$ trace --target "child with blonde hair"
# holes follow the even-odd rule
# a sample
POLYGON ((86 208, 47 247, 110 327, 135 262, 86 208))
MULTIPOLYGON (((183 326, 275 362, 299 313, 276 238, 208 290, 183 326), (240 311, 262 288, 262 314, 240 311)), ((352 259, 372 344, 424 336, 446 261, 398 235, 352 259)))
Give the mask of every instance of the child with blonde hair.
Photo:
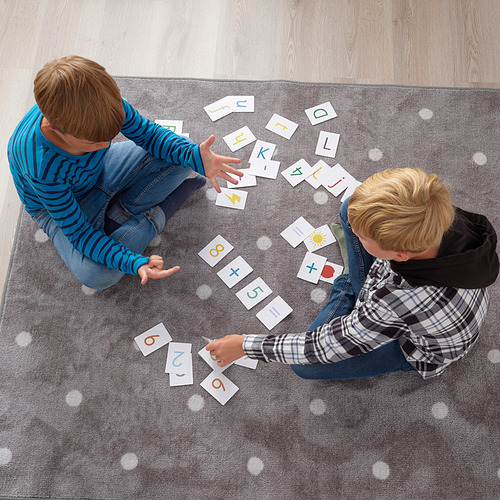
POLYGON ((229 335, 208 345, 207 349, 218 359, 221 367, 244 355, 267 362, 274 361, 290 364, 294 372, 302 378, 333 380, 363 378, 399 371, 416 371, 425 379, 441 375, 447 366, 465 356, 477 339, 487 311, 489 296, 487 288, 496 280, 499 268, 496 246, 497 240, 494 229, 486 217, 456 208, 446 187, 439 177, 413 168, 385 170, 368 178, 341 207, 340 218, 348 254, 347 272, 335 280, 329 301, 307 331, 302 333, 277 335, 229 335))

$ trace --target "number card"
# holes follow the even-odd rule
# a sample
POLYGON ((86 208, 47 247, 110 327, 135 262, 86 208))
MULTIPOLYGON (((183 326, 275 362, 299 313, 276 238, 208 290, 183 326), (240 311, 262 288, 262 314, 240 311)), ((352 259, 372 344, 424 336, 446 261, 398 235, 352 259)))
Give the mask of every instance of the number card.
POLYGON ((326 262, 325 266, 324 266, 319 279, 322 281, 332 284, 337 277, 342 274, 343 270, 343 266, 338 265, 330 262, 326 262))
POLYGON ((231 288, 253 271, 252 267, 240 256, 236 258, 226 266, 220 270, 217 274, 228 287, 231 288))
POLYGON ((161 323, 150 329, 138 336, 134 339, 139 348, 144 356, 146 356, 163 346, 170 342, 172 338, 162 323, 161 323))
POLYGON ((326 102, 324 103, 305 110, 305 112, 310 121, 312 125, 315 125, 331 119, 337 117, 337 114, 333 108, 331 102, 326 102))
POLYGON ((266 161, 271 159, 276 147, 276 144, 266 142, 261 140, 257 140, 254 146, 253 150, 249 159, 249 163, 253 163, 254 161, 259 160, 266 161))
POLYGON ((248 310, 249 310, 271 294, 273 292, 260 276, 254 280, 248 285, 238 292, 236 295, 246 308, 248 310))
POLYGON ((163 127, 168 129, 177 134, 182 134, 183 122, 182 120, 155 120, 155 123, 160 125, 163 127))
POLYGON ((237 360, 233 362, 235 363, 233 364, 240 366, 252 369, 256 369, 258 364, 258 360, 256 359, 252 359, 247 356, 242 357, 237 360))
POLYGON ((304 159, 301 159, 283 171, 281 173, 290 184, 294 187, 308 177, 314 173, 313 167, 304 159))
POLYGON ((270 330, 273 328, 290 314, 294 310, 279 296, 274 299, 258 313, 257 313, 256 317, 270 330))
POLYGON ((226 143, 233 153, 234 152, 251 143, 257 139, 255 137, 248 127, 249 126, 245 126, 230 134, 229 134, 223 138, 226 143))
POLYGON ((216 200, 216 206, 218 206, 242 210, 245 208, 246 201, 248 193, 245 191, 234 189, 221 188, 221 193, 218 193, 216 200))
POLYGON ((304 258, 298 273, 297 277, 306 281, 316 284, 318 283, 322 270, 325 265, 327 261, 327 258, 319 255, 317 255, 311 252, 307 252, 304 258))
POLYGON ((217 372, 212 372, 199 384, 216 399, 220 403, 224 405, 230 400, 239 389, 236 385, 227 378, 224 374, 217 372))
POLYGON ((169 373, 169 382, 170 386, 178 386, 193 385, 194 381, 193 380, 192 356, 190 352, 185 358, 184 363, 177 373, 169 373))
POLYGON ((257 185, 256 177, 249 173, 249 169, 239 169, 244 175, 241 177, 228 173, 229 176, 238 181, 238 184, 233 184, 227 181, 227 189, 231 189, 247 187, 252 187, 257 185))
POLYGON ((191 343, 171 342, 169 345, 165 370, 165 373, 181 374, 186 373, 186 369, 189 365, 189 360, 191 357, 191 351, 192 345, 191 343))
POLYGON ((302 217, 299 218, 279 234, 293 247, 296 247, 303 241, 314 231, 314 227, 302 217))
POLYGON ((334 165, 326 176, 322 177, 322 185, 333 195, 337 197, 340 193, 346 189, 351 185, 357 183, 356 179, 352 176, 338 163, 334 165))
POLYGON ((233 98, 227 96, 203 108, 212 121, 215 121, 233 112, 234 109, 233 104, 233 98))
POLYGON ((217 363, 217 362, 216 358, 211 355, 209 351, 207 351, 204 346, 198 353, 199 356, 211 367, 213 371, 220 373, 221 373, 234 363, 232 363, 227 365, 228 366, 220 367, 217 363))
POLYGON ((335 242, 336 240, 329 226, 326 224, 314 230, 304 241, 305 246, 309 252, 313 252, 335 242))
POLYGON ((248 171, 251 175, 273 179, 277 178, 279 171, 280 162, 273 160, 263 160, 259 159, 253 161, 250 165, 248 171))
POLYGON ((296 130, 298 126, 298 124, 281 116, 277 114, 273 114, 271 118, 265 128, 287 139, 290 139, 296 130))
POLYGON ((323 176, 327 175, 331 168, 327 163, 320 159, 313 167, 313 173, 305 179, 310 185, 316 189, 322 184, 322 180, 323 176))
POLYGON ((229 253, 234 247, 229 243, 220 235, 218 235, 207 245, 198 253, 199 256, 212 267, 213 267, 229 253))
POLYGON ((317 155, 335 158, 340 136, 339 134, 322 131, 321 130, 318 140, 315 152, 317 155))
POLYGON ((233 112, 254 112, 255 100, 254 96, 228 96, 228 99, 231 99, 233 106, 233 112))

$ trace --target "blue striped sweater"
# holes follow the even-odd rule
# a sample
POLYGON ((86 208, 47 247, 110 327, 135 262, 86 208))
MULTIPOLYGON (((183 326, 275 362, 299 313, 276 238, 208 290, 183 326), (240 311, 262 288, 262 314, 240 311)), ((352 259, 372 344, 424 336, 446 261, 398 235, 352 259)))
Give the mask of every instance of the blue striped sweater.
MULTIPOLYGON (((148 258, 132 252, 92 226, 78 204, 78 200, 94 187, 103 169, 104 159, 110 147, 80 156, 74 156, 58 148, 45 138, 40 129, 42 114, 36 104, 19 123, 8 143, 8 158, 16 189, 28 213, 33 217, 44 207, 60 227, 65 235, 76 249, 92 260, 129 274, 136 274, 140 266, 148 262, 148 258)), ((126 116, 121 131, 124 136, 133 141, 157 158, 188 167, 203 175, 204 171, 198 146, 168 130, 142 117, 127 101, 122 100, 126 116)))

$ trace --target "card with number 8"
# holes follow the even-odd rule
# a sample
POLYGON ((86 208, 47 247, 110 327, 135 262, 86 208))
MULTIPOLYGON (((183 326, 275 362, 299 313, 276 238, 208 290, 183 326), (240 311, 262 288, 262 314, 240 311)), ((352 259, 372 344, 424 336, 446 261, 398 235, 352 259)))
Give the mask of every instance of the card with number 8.
POLYGON ((229 243, 220 234, 207 245, 197 254, 212 267, 222 260, 234 247, 229 243))
POLYGON ((259 277, 253 281, 242 289, 236 295, 246 308, 248 310, 249 310, 271 294, 272 290, 268 286, 261 277, 259 277))
POLYGON ((200 385, 216 399, 220 404, 225 405, 230 398, 240 389, 223 374, 214 371, 203 380, 200 385))
POLYGON ((150 329, 138 336, 134 339, 139 348, 144 356, 148 355, 170 342, 172 338, 162 323, 161 323, 150 329))

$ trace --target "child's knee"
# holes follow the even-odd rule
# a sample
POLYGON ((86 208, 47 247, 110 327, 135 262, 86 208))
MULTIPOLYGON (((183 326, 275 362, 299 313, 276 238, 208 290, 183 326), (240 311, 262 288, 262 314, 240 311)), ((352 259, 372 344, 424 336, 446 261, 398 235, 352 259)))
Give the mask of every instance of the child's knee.
POLYGON ((98 291, 102 291, 116 284, 124 275, 124 273, 118 270, 109 268, 101 264, 95 263, 91 263, 91 265, 87 265, 78 269, 74 269, 73 272, 75 276, 81 283, 87 287, 98 291))

